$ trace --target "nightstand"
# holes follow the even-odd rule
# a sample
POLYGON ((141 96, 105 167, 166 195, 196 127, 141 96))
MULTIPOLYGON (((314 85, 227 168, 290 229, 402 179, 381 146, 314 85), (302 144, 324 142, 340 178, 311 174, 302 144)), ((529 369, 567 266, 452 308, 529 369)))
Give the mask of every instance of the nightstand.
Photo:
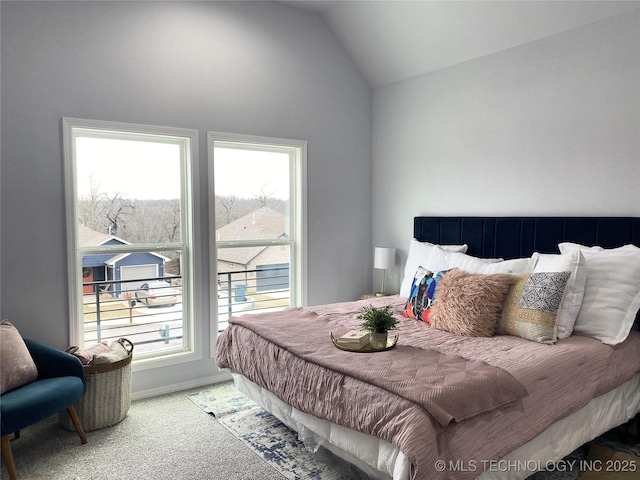
POLYGON ((368 299, 376 298, 381 297, 393 295, 389 293, 382 293, 384 294, 378 293, 366 293, 368 294, 363 294, 360 298, 361 300, 368 299))

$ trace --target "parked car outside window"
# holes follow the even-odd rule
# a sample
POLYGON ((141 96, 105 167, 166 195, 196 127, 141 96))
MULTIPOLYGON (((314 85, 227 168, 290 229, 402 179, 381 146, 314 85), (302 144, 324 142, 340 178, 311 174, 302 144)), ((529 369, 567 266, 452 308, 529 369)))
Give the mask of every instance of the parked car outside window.
POLYGON ((144 303, 148 306, 172 306, 177 303, 178 291, 166 282, 158 281, 156 282, 144 283, 135 291, 135 298, 136 302, 144 303))

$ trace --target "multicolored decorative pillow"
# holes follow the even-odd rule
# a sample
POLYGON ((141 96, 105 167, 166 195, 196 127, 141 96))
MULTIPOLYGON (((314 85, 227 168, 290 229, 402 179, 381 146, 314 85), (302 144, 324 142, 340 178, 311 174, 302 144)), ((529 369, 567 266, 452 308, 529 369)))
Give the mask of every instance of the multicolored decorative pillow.
POLYGON ((414 276, 411 291, 403 312, 403 316, 429 323, 429 314, 431 306, 435 300, 436 288, 442 277, 449 270, 440 271, 435 274, 426 268, 419 267, 414 276))
POLYGON ((540 343, 553 344, 557 341, 557 328, 556 323, 558 310, 561 304, 565 287, 572 272, 542 272, 521 274, 507 296, 501 317, 498 323, 497 333, 512 335, 540 343))

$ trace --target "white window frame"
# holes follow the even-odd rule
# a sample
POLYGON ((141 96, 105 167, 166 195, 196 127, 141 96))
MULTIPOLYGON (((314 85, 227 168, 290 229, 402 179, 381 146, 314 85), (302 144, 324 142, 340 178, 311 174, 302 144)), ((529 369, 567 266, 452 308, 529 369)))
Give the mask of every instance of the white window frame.
POLYGON ((199 219, 199 184, 197 164, 198 154, 198 130, 64 117, 62 121, 65 179, 67 242, 67 265, 69 288, 70 344, 82 347, 84 342, 84 331, 82 309, 82 256, 108 252, 113 254, 134 251, 147 252, 180 251, 183 295, 183 335, 186 344, 182 349, 162 352, 137 359, 134 354, 132 365, 134 371, 158 368, 201 359, 203 330, 201 310, 202 287, 195 279, 200 277, 201 256, 199 219), (88 135, 105 138, 127 138, 140 139, 147 137, 153 141, 166 141, 180 146, 183 160, 181 167, 181 186, 183 197, 181 208, 181 218, 182 232, 180 241, 175 243, 97 246, 88 248, 78 246, 77 223, 77 176, 75 152, 75 137, 88 135))
POLYGON ((308 302, 307 273, 307 185, 306 177, 307 161, 307 141, 268 137, 217 132, 208 132, 209 204, 209 237, 210 279, 211 337, 211 354, 213 358, 218 332, 218 307, 216 286, 218 281, 217 262, 217 244, 229 246, 255 246, 286 245, 291 248, 290 280, 291 284, 290 301, 292 306, 306 306, 308 302), (215 148, 226 144, 234 148, 241 148, 280 151, 291 151, 291 158, 289 175, 290 187, 290 200, 289 222, 290 237, 286 239, 246 241, 238 242, 216 242, 215 199, 215 180, 214 176, 215 148))

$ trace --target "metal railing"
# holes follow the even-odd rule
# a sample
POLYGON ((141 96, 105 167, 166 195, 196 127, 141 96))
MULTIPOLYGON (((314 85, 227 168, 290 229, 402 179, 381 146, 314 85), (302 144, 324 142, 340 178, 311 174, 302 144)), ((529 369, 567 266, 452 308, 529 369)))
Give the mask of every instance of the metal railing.
MULTIPOLYGON (((83 283, 83 287, 94 291, 83 295, 84 345, 90 345, 104 341, 110 343, 124 336, 135 344, 136 353, 149 353, 182 348, 184 323, 181 281, 181 276, 144 278, 132 280, 120 280, 98 281, 83 283), (138 288, 142 283, 167 283, 156 291, 156 297, 164 298, 151 300, 138 288)), ((218 331, 227 328, 229 317, 252 313, 280 310, 291 305, 288 269, 263 268, 250 270, 237 270, 218 273, 217 291, 218 311, 218 331)))
POLYGON ((261 268, 263 269, 237 270, 218 273, 218 330, 221 331, 228 326, 229 317, 252 313, 281 310, 291 305, 289 278, 288 269, 261 268))
POLYGON ((98 281, 83 283, 84 288, 93 290, 93 293, 84 293, 83 298, 83 316, 85 345, 106 341, 110 343, 121 337, 126 337, 135 344, 136 352, 140 353, 178 348, 183 347, 183 316, 181 287, 168 282, 180 282, 180 277, 154 277, 129 280, 98 281), (145 283, 158 286, 148 290, 137 288, 145 283))

